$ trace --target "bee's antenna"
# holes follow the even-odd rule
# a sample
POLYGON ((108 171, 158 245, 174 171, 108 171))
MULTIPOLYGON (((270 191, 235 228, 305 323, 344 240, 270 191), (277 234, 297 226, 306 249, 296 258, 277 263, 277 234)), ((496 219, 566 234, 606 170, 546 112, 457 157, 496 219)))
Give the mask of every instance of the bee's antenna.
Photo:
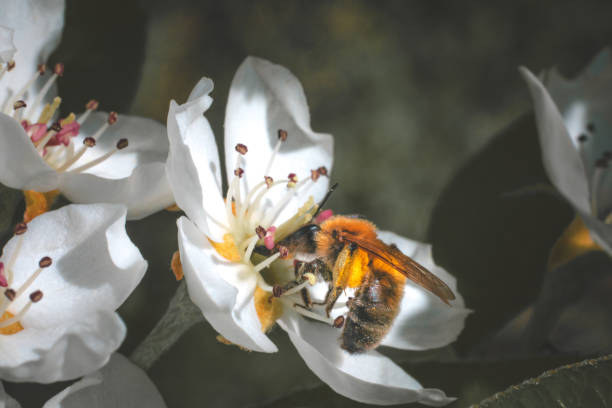
POLYGON ((332 194, 338 186, 339 183, 336 182, 330 187, 328 191, 324 197, 318 205, 317 211, 315 213, 312 217, 314 220, 319 213, 332 194))

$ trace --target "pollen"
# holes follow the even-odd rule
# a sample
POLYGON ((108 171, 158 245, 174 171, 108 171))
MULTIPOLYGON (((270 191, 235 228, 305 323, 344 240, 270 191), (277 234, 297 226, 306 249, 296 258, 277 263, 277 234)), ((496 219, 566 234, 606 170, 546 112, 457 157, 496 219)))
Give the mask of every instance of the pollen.
MULTIPOLYGON (((20 322, 16 322, 4 327, 0 327, 0 334, 5 335, 11 335, 19 332, 23 330, 24 329, 20 322)), ((8 311, 5 311, 1 317, 0 318, 0 323, 5 321, 14 317, 14 315, 8 311)))
POLYGON ((23 190, 26 207, 23 218, 23 222, 27 223, 36 217, 50 210, 53 203, 59 194, 59 190, 54 190, 44 193, 37 192, 32 190, 23 190))
POLYGON ((179 281, 183 279, 184 275, 179 251, 175 251, 172 256, 171 261, 171 269, 174 275, 176 280, 179 281))
POLYGON ((210 243, 219 255, 231 262, 241 262, 242 258, 235 243, 233 235, 230 233, 226 233, 223 237, 223 242, 219 243, 212 240, 210 238, 208 239, 210 243))
POLYGON ((257 314, 261 324, 262 331, 267 332, 283 314, 283 307, 278 297, 275 297, 268 292, 257 286, 254 293, 254 303, 257 314))

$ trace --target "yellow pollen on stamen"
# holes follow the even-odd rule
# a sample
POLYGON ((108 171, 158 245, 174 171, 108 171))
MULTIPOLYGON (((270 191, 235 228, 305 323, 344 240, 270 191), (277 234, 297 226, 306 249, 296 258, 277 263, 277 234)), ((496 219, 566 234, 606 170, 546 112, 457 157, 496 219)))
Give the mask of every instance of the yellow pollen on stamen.
POLYGON ((171 261, 171 269, 177 281, 179 281, 183 279, 184 275, 179 251, 175 251, 172 256, 171 261))
POLYGON ((593 241, 589 231, 580 216, 576 216, 572 222, 568 226, 554 245, 550 252, 548 262, 548 271, 562 265, 578 256, 590 251, 598 250, 602 250, 600 246, 593 241))
MULTIPOLYGON (((10 335, 15 334, 23 330, 24 329, 20 322, 15 322, 5 327, 0 327, 0 334, 5 335, 10 335)), ((0 318, 0 323, 5 321, 14 317, 15 316, 11 313, 7 311, 6 310, 0 318)))
POLYGON ((256 286, 254 294, 254 304, 256 312, 261 324, 262 332, 267 332, 283 314, 283 307, 279 298, 273 296, 271 293, 264 290, 256 286))
POLYGON ((223 237, 223 242, 218 243, 208 238, 210 243, 220 256, 231 262, 241 262, 242 258, 235 243, 233 235, 230 233, 226 233, 223 237))
POLYGON ((312 219, 313 214, 315 213, 318 207, 314 202, 314 199, 311 195, 309 198, 294 216, 289 219, 284 223, 277 228, 275 235, 275 241, 279 241, 281 240, 291 233, 295 231, 304 225, 309 223, 312 219))
POLYGON ((76 119, 76 117, 74 113, 70 113, 67 117, 61 120, 60 121, 60 125, 63 127, 75 121, 76 119))
POLYGON ((23 220, 26 224, 36 217, 50 210, 53 203, 60 193, 58 189, 43 193, 30 190, 23 190, 25 200, 26 208, 24 212, 23 220))
POLYGON ((50 121, 53 116, 57 110, 61 103, 61 98, 59 97, 55 97, 51 105, 47 104, 45 106, 37 122, 39 124, 45 124, 50 121))

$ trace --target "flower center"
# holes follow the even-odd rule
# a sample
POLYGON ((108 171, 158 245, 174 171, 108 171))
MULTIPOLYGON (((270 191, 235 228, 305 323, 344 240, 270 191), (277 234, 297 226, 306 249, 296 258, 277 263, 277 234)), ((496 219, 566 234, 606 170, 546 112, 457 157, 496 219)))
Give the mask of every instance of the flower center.
MULTIPOLYGON (((10 96, 4 102, 0 101, 2 112, 12 117, 20 123, 33 143, 38 153, 49 166, 58 172, 81 173, 103 162, 120 150, 128 146, 127 138, 117 141, 115 149, 85 162, 78 162, 87 150, 95 146, 96 142, 106 129, 117 121, 117 112, 111 112, 106 122, 91 136, 84 139, 80 147, 76 148, 73 138, 78 135, 81 127, 93 111, 97 110, 99 103, 95 100, 91 100, 85 105, 86 111, 77 118, 72 112, 63 119, 53 120, 57 117, 61 101, 61 97, 55 97, 51 104, 45 104, 41 112, 37 113, 42 102, 56 80, 64 74, 64 65, 58 62, 54 67, 52 75, 47 79, 37 95, 26 98, 29 89, 47 72, 46 65, 40 65, 34 75, 21 89, 10 96)), ((0 67, 0 81, 7 72, 10 81, 10 72, 17 66, 13 61, 0 67)))
POLYGON ((0 334, 8 335, 16 333, 24 329, 20 322, 33 304, 39 302, 43 297, 43 293, 40 289, 30 291, 30 288, 39 275, 52 264, 52 259, 47 256, 40 258, 38 268, 17 288, 13 288, 14 278, 14 266, 22 246, 23 239, 23 235, 27 230, 27 224, 21 223, 16 226, 15 233, 18 237, 17 244, 6 265, 0 261, 0 287, 4 288, 4 296, 0 298, 0 334), (17 301, 26 293, 28 294, 28 300, 19 310, 15 310, 17 301))
MULTIPOLYGON (((293 199, 297 199, 308 190, 309 184, 316 183, 319 178, 328 174, 324 167, 312 170, 310 176, 300 180, 295 173, 289 173, 286 179, 275 180, 269 175, 280 147, 288 136, 287 131, 279 130, 277 143, 266 166, 261 181, 244 194, 241 185, 245 170, 241 167, 244 156, 249 152, 245 144, 238 144, 234 147, 239 154, 237 159, 233 176, 229 182, 225 203, 227 224, 214 220, 218 225, 223 225, 227 232, 220 243, 209 240, 217 252, 227 260, 244 264, 251 273, 257 274, 257 283, 255 301, 258 314, 264 331, 279 317, 279 307, 282 302, 273 294, 275 281, 271 284, 263 277, 262 272, 285 254, 281 250, 268 257, 252 253, 257 245, 264 245, 269 249, 274 248, 275 243, 300 227, 310 222, 318 207, 312 196, 308 197, 300 209, 288 220, 280 225, 275 225, 278 217, 293 199), (285 188, 285 192, 275 204, 271 205, 265 200, 271 191, 285 188)), ((292 295, 299 294, 309 281, 283 295, 284 299, 289 299, 292 295)), ((290 270, 283 262, 282 269, 290 270)))

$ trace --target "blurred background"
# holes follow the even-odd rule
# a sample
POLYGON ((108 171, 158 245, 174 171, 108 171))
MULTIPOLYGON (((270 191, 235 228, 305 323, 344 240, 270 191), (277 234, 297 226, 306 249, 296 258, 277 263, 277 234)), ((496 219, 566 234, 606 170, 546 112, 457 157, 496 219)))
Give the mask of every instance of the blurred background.
MULTIPOLYGON (((551 367, 605 351, 610 343, 600 331, 590 336, 605 339, 587 349, 553 346, 547 351, 512 359, 502 346, 483 345, 538 298, 549 248, 573 215, 568 205, 549 194, 513 194, 525 187, 548 182, 541 166, 530 98, 516 68, 523 64, 535 72, 554 66, 570 77, 579 71, 596 53, 612 42, 612 3, 603 1, 515 1, 511 2, 371 1, 153 1, 109 0, 102 2, 67 0, 64 36, 50 62, 63 61, 67 70, 59 85, 65 110, 78 112, 89 98, 99 99, 103 110, 150 117, 165 123, 170 99, 184 102, 195 83, 204 75, 215 80, 214 103, 206 115, 222 146, 224 113, 230 82, 240 62, 251 54, 288 67, 300 79, 309 102, 313 129, 335 135, 335 158, 331 179, 341 183, 330 204, 337 213, 361 213, 381 227, 411 238, 433 242, 435 259, 457 277, 468 306, 475 311, 456 346, 431 353, 391 353, 392 357, 427 387, 438 387, 461 399, 454 406, 465 406, 551 367)), ((217 343, 212 327, 203 322, 192 329, 149 372, 170 407, 354 406, 353 402, 332 393, 310 372, 280 329, 270 335, 281 351, 274 355, 250 353, 217 343)), ((169 270, 170 256, 176 249, 176 213, 163 212, 129 225, 129 231, 151 266, 144 281, 121 311, 130 331, 122 350, 128 356, 160 317, 177 285, 169 270)), ((580 334, 611 320, 605 312, 589 325, 583 317, 597 314, 578 310, 562 329, 562 339, 579 330, 572 322, 581 321, 580 334)), ((37 407, 41 404, 22 385, 8 385, 9 392, 37 407)))

